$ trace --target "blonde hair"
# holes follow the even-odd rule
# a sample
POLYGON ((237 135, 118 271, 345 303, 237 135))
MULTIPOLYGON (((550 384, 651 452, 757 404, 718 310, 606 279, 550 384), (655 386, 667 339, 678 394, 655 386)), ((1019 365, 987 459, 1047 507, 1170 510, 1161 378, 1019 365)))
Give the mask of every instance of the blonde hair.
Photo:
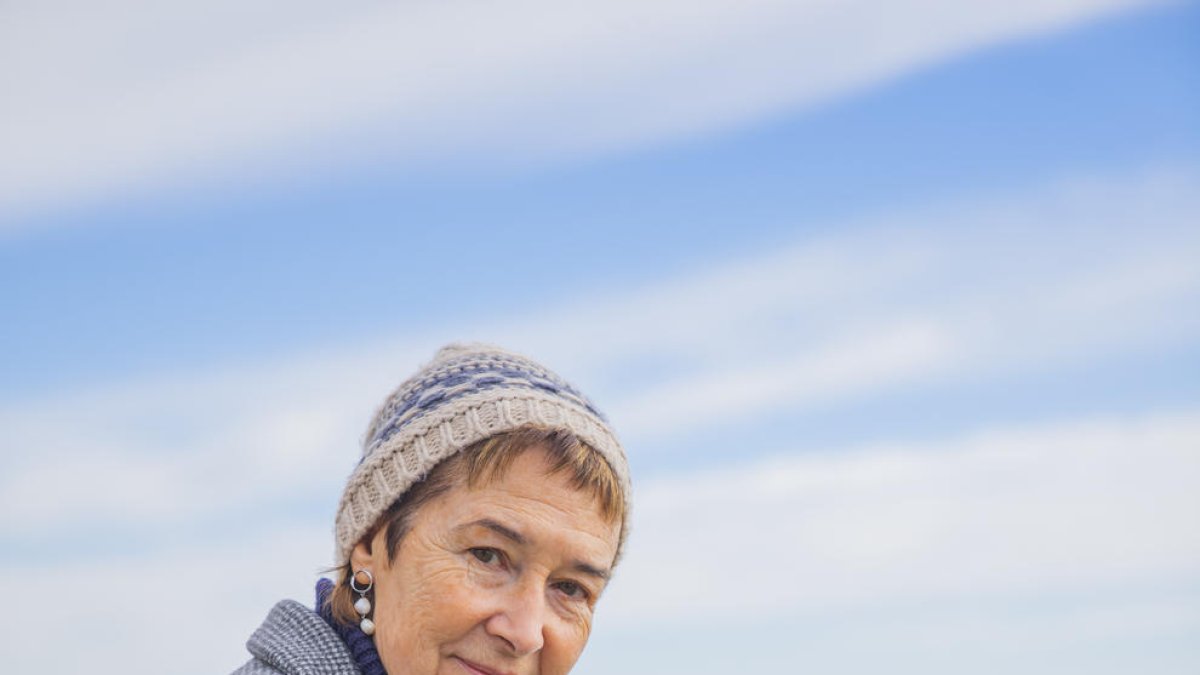
MULTIPOLYGON (((411 528, 413 520, 422 506, 456 486, 465 485, 470 488, 486 485, 503 476, 516 458, 528 450, 539 448, 547 453, 551 466, 549 475, 565 474, 572 487, 592 493, 600 512, 607 522, 626 522, 626 499, 617 474, 601 454, 568 430, 527 425, 474 442, 433 468, 423 479, 412 486, 384 512, 363 538, 369 545, 380 529, 384 529, 389 565, 394 564, 402 540, 411 528)), ((348 559, 344 564, 328 571, 336 571, 336 582, 325 602, 335 620, 342 624, 355 625, 360 619, 353 607, 355 593, 350 588, 351 565, 348 559)), ((626 534, 624 528, 620 536, 617 559, 626 534)))

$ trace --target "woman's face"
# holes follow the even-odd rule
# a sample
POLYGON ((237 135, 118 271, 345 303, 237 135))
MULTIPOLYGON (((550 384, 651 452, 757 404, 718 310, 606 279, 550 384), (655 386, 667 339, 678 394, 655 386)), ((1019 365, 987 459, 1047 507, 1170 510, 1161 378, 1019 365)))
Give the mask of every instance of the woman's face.
POLYGON ((350 558, 354 569, 369 569, 375 577, 373 619, 376 625, 375 642, 385 668, 392 675, 558 675, 569 672, 588 640, 595 603, 604 587, 617 550, 620 524, 605 521, 593 496, 570 485, 563 474, 547 475, 549 467, 544 451, 532 448, 518 456, 504 475, 475 488, 460 485, 420 507, 390 567, 382 528, 368 547, 360 542, 350 558))

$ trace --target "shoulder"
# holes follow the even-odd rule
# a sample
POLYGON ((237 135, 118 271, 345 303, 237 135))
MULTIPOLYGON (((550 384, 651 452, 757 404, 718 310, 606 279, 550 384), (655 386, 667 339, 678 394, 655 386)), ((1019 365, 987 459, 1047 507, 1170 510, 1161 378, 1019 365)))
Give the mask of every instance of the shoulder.
POLYGON ((234 675, 359 675, 359 670, 343 641, 319 615, 296 601, 286 599, 276 604, 261 625, 251 636, 246 645, 253 658, 236 671, 234 675))

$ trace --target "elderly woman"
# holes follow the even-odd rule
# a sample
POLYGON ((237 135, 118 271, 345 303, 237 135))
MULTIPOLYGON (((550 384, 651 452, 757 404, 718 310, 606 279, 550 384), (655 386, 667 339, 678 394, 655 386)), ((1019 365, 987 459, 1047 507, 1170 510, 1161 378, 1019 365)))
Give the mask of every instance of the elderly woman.
POLYGON ((316 612, 290 599, 278 603, 246 644, 253 657, 237 674, 490 675, 559 675, 572 669, 589 637, 593 614, 621 552, 626 533, 630 484, 624 451, 601 414, 575 388, 550 371, 525 357, 483 345, 452 345, 440 350, 433 361, 397 388, 375 414, 364 440, 362 458, 347 482, 336 516, 336 583, 324 578, 317 583, 316 612))

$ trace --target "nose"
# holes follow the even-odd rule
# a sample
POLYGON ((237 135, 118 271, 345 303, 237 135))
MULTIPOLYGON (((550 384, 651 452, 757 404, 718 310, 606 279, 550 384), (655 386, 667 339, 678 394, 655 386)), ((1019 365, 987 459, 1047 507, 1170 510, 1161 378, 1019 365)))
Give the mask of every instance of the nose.
POLYGON ((502 607, 488 619, 485 625, 487 632, 504 640, 515 656, 522 656, 536 652, 544 646, 545 613, 547 609, 544 595, 541 588, 534 584, 524 584, 514 588, 505 600, 502 607))

